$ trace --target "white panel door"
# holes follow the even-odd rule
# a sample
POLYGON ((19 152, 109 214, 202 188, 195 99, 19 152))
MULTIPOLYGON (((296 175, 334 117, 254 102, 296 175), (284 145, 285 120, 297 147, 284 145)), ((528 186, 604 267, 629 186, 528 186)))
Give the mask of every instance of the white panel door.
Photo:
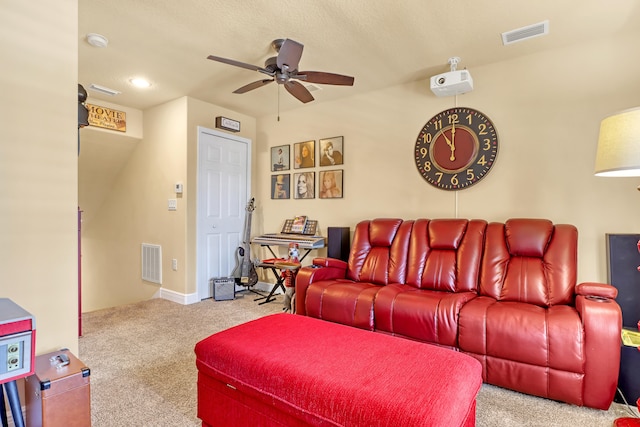
POLYGON ((241 245, 244 232, 244 221, 246 213, 246 206, 250 197, 250 168, 251 140, 204 128, 198 127, 198 184, 197 207, 197 272, 196 276, 199 299, 212 298, 210 282, 212 278, 229 276, 236 264, 235 254, 237 247, 241 245))

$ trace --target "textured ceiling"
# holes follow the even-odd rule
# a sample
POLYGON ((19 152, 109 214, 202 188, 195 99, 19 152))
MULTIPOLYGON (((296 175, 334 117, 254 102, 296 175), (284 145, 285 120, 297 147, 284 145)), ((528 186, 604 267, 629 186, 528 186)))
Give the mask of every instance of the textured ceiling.
POLYGON ((547 0, 525 1, 503 0, 401 0, 282 0, 278 1, 184 0, 111 0, 107 1, 81 0, 79 4, 79 81, 87 89, 92 83, 122 91, 113 98, 89 90, 89 101, 102 100, 142 110, 186 95, 256 117, 276 113, 279 89, 281 111, 305 107, 279 85, 272 84, 241 95, 231 93, 237 88, 266 77, 259 73, 205 59, 211 54, 263 67, 266 58, 276 55, 269 44, 276 38, 290 38, 305 44, 299 69, 303 70, 324 71, 355 76, 355 85, 351 87, 320 85, 321 89, 312 92, 316 103, 418 80, 449 70, 447 59, 452 56, 462 57, 459 67, 469 69, 541 51, 608 37, 620 33, 640 32, 640 3, 636 0, 547 0), (550 35, 507 46, 502 45, 500 33, 543 21, 550 20, 550 35), (90 46, 85 39, 86 33, 100 33, 109 39, 109 47, 101 49, 90 46), (141 75, 152 82, 152 87, 144 90, 132 88, 127 80, 141 75))

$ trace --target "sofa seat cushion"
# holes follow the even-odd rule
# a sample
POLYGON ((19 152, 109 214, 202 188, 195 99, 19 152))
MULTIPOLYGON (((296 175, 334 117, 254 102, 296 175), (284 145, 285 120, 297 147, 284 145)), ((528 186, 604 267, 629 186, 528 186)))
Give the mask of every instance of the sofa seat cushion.
POLYGON ((513 302, 500 302, 488 297, 478 297, 464 306, 460 312, 458 342, 460 350, 476 356, 483 365, 483 379, 488 383, 540 396, 582 405, 583 383, 585 369, 584 340, 584 333, 580 317, 575 309, 569 306, 555 306, 547 308, 525 303, 513 302))
POLYGON ((461 292, 457 293, 418 289, 408 285, 392 284, 384 287, 379 290, 376 296, 374 307, 375 329, 378 331, 445 346, 458 347, 457 338, 459 313, 462 306, 477 296, 473 292, 461 292))
POLYGON ((375 295, 383 287, 369 282, 357 282, 345 279, 329 280, 315 282, 309 285, 306 292, 305 303, 306 315, 312 317, 372 331, 374 327, 373 311, 375 295))

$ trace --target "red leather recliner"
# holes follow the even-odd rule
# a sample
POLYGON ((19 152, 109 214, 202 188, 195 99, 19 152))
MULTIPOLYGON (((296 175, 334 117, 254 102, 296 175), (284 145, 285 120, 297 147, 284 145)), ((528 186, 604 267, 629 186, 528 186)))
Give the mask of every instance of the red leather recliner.
POLYGON ((360 222, 355 229, 348 263, 330 258, 315 258, 312 266, 300 269, 296 282, 297 313, 349 325, 449 347, 468 353, 482 362, 484 382, 547 398, 607 410, 613 399, 617 382, 620 352, 621 310, 615 300, 618 291, 610 285, 595 283, 577 284, 577 229, 570 225, 555 225, 544 219, 515 219, 487 225, 485 221, 457 219, 403 221, 398 219, 378 219, 360 222))

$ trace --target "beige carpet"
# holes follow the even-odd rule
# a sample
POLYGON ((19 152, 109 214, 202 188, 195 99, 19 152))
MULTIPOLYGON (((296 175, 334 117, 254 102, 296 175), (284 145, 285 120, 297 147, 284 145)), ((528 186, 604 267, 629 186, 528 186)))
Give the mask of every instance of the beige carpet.
MULTIPOLYGON (((80 340, 80 358, 91 370, 92 415, 93 427, 132 426, 176 427, 201 425, 196 416, 196 370, 193 350, 195 343, 215 332, 258 317, 282 311, 282 295, 277 301, 259 306, 252 295, 247 293, 230 302, 209 300, 186 306, 163 300, 156 300, 83 314, 83 336, 80 340)), ((534 397, 484 384, 478 397, 477 410, 477 427, 519 426, 569 426, 592 427, 611 426, 614 419, 627 414, 625 406, 615 404, 607 411, 586 409, 534 397)), ((265 330, 261 333, 273 335, 273 339, 283 339, 284 331, 265 330)), ((289 362, 283 360, 283 370, 289 362)))

